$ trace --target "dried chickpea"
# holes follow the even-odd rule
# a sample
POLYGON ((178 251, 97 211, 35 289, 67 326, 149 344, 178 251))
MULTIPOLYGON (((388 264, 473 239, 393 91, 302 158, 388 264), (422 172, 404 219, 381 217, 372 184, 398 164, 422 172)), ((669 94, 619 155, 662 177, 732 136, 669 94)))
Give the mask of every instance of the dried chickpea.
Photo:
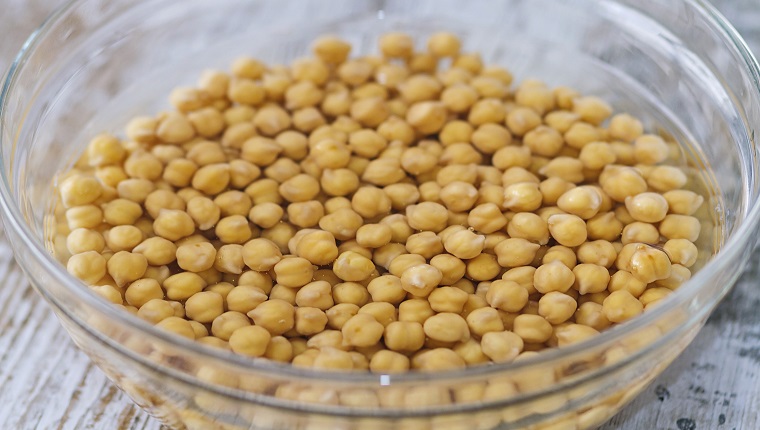
POLYGON ((539 185, 532 182, 519 182, 507 186, 504 190, 504 207, 517 212, 530 212, 536 210, 541 206, 543 197, 539 189, 539 185))
POLYGON ((541 245, 519 238, 508 238, 496 245, 494 249, 499 264, 504 267, 516 267, 528 265, 533 261, 541 245))
POLYGON ((663 245, 663 249, 673 264, 678 264, 686 267, 690 267, 696 263, 699 253, 695 244, 687 239, 679 238, 673 238, 675 239, 670 239, 663 245))
POLYGON ((638 299, 625 290, 620 290, 611 293, 604 301, 602 307, 602 311, 609 321, 616 323, 619 323, 638 315, 643 312, 643 305, 638 299))
POLYGON ((314 268, 311 262, 305 258, 297 257, 285 257, 278 261, 273 268, 274 276, 277 283, 286 287, 293 288, 301 287, 309 283, 313 276, 314 268))
POLYGON ((484 354, 489 357, 492 361, 500 363, 513 361, 523 350, 524 344, 523 338, 511 331, 495 331, 486 333, 482 336, 481 343, 481 347, 484 354))
POLYGON ((665 216, 659 225, 659 231, 661 235, 668 239, 685 239, 695 243, 699 237, 701 230, 701 225, 699 221, 696 217, 684 215, 670 214, 665 216))
POLYGON ((87 284, 93 285, 106 275, 107 271, 107 264, 106 260, 99 252, 93 251, 86 251, 72 256, 67 263, 67 271, 72 275, 80 279, 87 284))
POLYGON ((692 215, 700 208, 704 201, 705 198, 692 191, 686 190, 671 190, 661 194, 667 202, 670 213, 682 215, 692 215))
POLYGON ((96 231, 84 228, 77 228, 70 232, 66 239, 66 245, 69 252, 73 255, 89 251, 102 252, 106 244, 102 234, 96 231))
POLYGON ((96 178, 79 175, 72 175, 64 180, 59 186, 59 190, 64 207, 69 208, 76 206, 88 205, 98 199, 101 195, 102 191, 102 186, 96 178))
POLYGON ((569 214, 557 214, 549 217, 547 223, 550 234, 557 242, 564 246, 573 247, 583 244, 586 240, 588 236, 587 227, 583 219, 575 215, 569 214))
POLYGON ((405 269, 401 276, 401 285, 404 290, 418 297, 427 297, 439 284, 442 278, 442 272, 437 268, 428 264, 418 264, 405 269))
POLYGON ((409 58, 412 54, 414 47, 414 43, 412 39, 409 35, 402 33, 395 32, 391 33, 387 33, 380 37, 379 42, 379 48, 383 55, 390 58, 409 58))
POLYGON ((556 260, 549 263, 546 263, 537 268, 534 275, 534 286, 537 291, 545 294, 552 291, 558 291, 564 293, 568 291, 575 281, 575 276, 572 270, 560 261, 556 260))
POLYGON ((104 234, 106 244, 110 250, 114 252, 123 251, 131 251, 132 249, 143 241, 143 234, 141 230, 134 226, 130 225, 120 225, 112 228, 104 234))
POLYGON ((280 205, 269 202, 265 202, 252 207, 248 213, 248 219, 255 224, 263 228, 270 228, 272 227, 281 221, 284 214, 284 211, 280 205))
POLYGON ((497 280, 492 282, 488 289, 485 299, 491 307, 508 312, 518 312, 528 303, 529 295, 527 290, 523 287, 515 282, 506 280, 497 280))

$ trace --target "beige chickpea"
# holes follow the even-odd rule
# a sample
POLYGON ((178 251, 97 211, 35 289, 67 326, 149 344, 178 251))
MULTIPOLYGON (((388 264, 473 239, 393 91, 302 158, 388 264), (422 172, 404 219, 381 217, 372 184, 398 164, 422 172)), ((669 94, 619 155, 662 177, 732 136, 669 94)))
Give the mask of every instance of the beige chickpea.
POLYGON ((73 255, 89 251, 93 251, 101 253, 106 244, 102 234, 96 231, 84 228, 77 228, 70 232, 66 239, 66 245, 69 252, 73 255))
POLYGON ((667 202, 669 211, 674 214, 685 215, 693 215, 702 205, 705 198, 692 191, 688 190, 671 190, 661 194, 667 202))
POLYGON ((588 236, 586 224, 581 218, 575 215, 567 214, 557 214, 549 217, 547 223, 550 234, 560 244, 571 247, 578 246, 585 242, 588 236))
POLYGON ((411 104, 419 102, 433 100, 437 99, 442 89, 441 83, 433 77, 425 74, 417 74, 411 76, 399 85, 399 93, 404 102, 411 104))
POLYGON ((559 261, 570 269, 572 270, 577 264, 577 259, 575 254, 571 248, 560 245, 555 245, 546 250, 545 251, 541 260, 542 264, 546 264, 555 261, 559 261))
POLYGON ((144 202, 149 194, 155 190, 155 184, 149 180, 131 178, 120 182, 116 187, 119 198, 129 200, 140 204, 144 202))
POLYGON ((332 296, 332 287, 329 282, 323 281, 315 281, 306 284, 297 291, 295 300, 297 305, 300 307, 312 307, 325 311, 331 308, 334 304, 332 296))
POLYGON ((548 224, 540 216, 530 212, 520 212, 513 215, 507 227, 507 232, 511 238, 521 238, 544 245, 549 242, 549 235, 548 224))
POLYGON ((423 134, 433 134, 441 130, 447 118, 447 113, 445 105, 439 102, 423 101, 414 104, 410 107, 406 115, 406 121, 419 132, 423 134))
POLYGON ((232 333, 229 338, 229 345, 232 350, 237 353, 253 357, 259 357, 264 356, 272 336, 264 327, 250 325, 237 328, 232 333))
POLYGON ((273 268, 275 279, 277 283, 286 287, 293 288, 301 287, 309 283, 313 276, 314 268, 311 262, 301 257, 285 257, 275 264, 273 268))
POLYGON ((192 139, 195 135, 195 131, 191 123, 186 116, 180 113, 171 112, 164 115, 162 119, 160 119, 155 130, 155 136, 161 141, 166 143, 177 144, 186 142, 192 139))
POLYGON ((283 197, 279 192, 279 188, 280 184, 275 180, 267 178, 263 178, 253 182, 245 188, 244 192, 250 196, 254 205, 268 202, 280 204, 284 201, 283 197))
POLYGON ((132 118, 126 125, 126 135, 131 140, 140 143, 154 143, 156 140, 156 129, 158 125, 158 120, 154 118, 145 116, 132 118))
POLYGON ((351 282, 363 281, 369 277, 375 269, 374 263, 368 258, 353 251, 347 251, 340 254, 333 263, 333 270, 340 279, 351 282))
POLYGON ((575 215, 583 219, 589 219, 596 215, 600 209, 602 204, 602 196, 597 190, 589 186, 579 186, 571 189, 562 194, 557 201, 557 206, 562 210, 570 214, 575 215))
POLYGON ((389 32, 381 36, 378 41, 380 50, 384 56, 391 58, 407 58, 411 56, 414 48, 414 43, 412 38, 407 34, 396 32, 389 32))
POLYGON ((502 213, 500 208, 495 203, 486 203, 478 205, 469 211, 467 222, 470 226, 481 233, 489 234, 501 230, 507 223, 507 219, 502 213))
POLYGON ((408 206, 417 203, 420 198, 420 193, 417 187, 410 183, 398 183, 389 185, 383 188, 386 195, 390 198, 393 209, 400 211, 404 209, 408 206))
POLYGON ((130 251, 143 241, 143 232, 138 228, 131 225, 120 225, 112 228, 106 232, 104 234, 106 244, 110 250, 114 252, 123 251, 130 251))
POLYGON ((616 262, 616 267, 621 270, 625 270, 631 272, 635 278, 645 283, 650 283, 660 279, 664 279, 670 276, 671 268, 671 262, 666 252, 646 244, 638 243, 632 243, 624 246, 618 254, 616 262))
POLYGON ((494 249, 499 264, 504 267, 517 267, 531 264, 539 249, 540 245, 521 238, 508 238, 496 245, 494 249))
POLYGON ((283 300, 270 298, 270 299, 262 303, 246 314, 254 321, 255 325, 265 328, 271 335, 281 335, 294 327, 295 323, 295 310, 291 304, 283 300))
POLYGON ((662 138, 655 135, 648 134, 637 137, 633 143, 634 149, 634 155, 638 163, 648 165, 652 165, 660 163, 666 160, 669 154, 669 150, 668 146, 662 138))
POLYGON ((149 265, 158 266, 169 264, 175 261, 177 246, 171 241, 157 236, 146 239, 141 243, 133 248, 132 252, 144 255, 149 265))
POLYGON ((214 231, 219 240, 227 244, 231 243, 242 244, 246 242, 253 234, 247 218, 241 215, 232 215, 221 219, 220 219, 216 225, 214 231))
POLYGON ((610 144, 603 142, 590 142, 582 147, 578 158, 581 160, 585 168, 595 170, 601 169, 610 164, 614 163, 617 159, 616 155, 610 144))
POLYGON ((301 173, 301 169, 300 165, 291 159, 282 157, 277 159, 263 170, 264 176, 265 176, 281 183, 301 173))
POLYGON ((142 277, 147 269, 147 259, 141 254, 124 251, 119 251, 112 255, 108 260, 106 265, 108 274, 111 276, 118 286, 123 286, 142 277))
POLYGON ((221 210, 211 199, 200 196, 191 198, 187 203, 187 213, 190 217, 195 225, 201 230, 207 230, 215 226, 221 217, 221 210))
POLYGON ((518 312, 528 303, 529 295, 527 290, 523 287, 515 282, 507 280, 496 280, 491 283, 486 294, 486 300, 491 307, 508 312, 518 312))
POLYGON ((507 186, 504 190, 504 206, 511 210, 519 212, 530 212, 536 210, 541 206, 543 197, 539 189, 538 184, 531 182, 519 182, 507 186))
POLYGON ((622 222, 617 218, 615 212, 603 212, 586 221, 586 225, 588 238, 592 240, 599 240, 614 241, 619 238, 620 235, 624 226, 622 222))
POLYGON ((456 212, 463 212, 469 210, 475 203, 478 197, 478 193, 477 188, 471 184, 459 181, 455 181, 448 184, 441 189, 440 194, 440 199, 446 206, 449 209, 456 212))
POLYGON ((358 305, 351 303, 337 303, 325 311, 326 315, 328 318, 328 326, 334 330, 340 330, 348 319, 349 319, 358 313, 359 309, 358 305))
POLYGON ((391 203, 390 199, 381 189, 369 186, 362 186, 354 194, 351 200, 353 210, 364 218, 373 218, 379 215, 384 215, 389 213, 391 209, 391 203))
POLYGON ((98 180, 94 178, 81 175, 72 175, 67 178, 60 184, 59 189, 62 202, 65 208, 69 208, 76 206, 80 206, 87 205, 96 201, 101 195, 102 191, 102 187, 98 180))
POLYGON ((448 212, 444 206, 438 203, 430 202, 421 202, 421 203, 407 207, 406 214, 409 226, 417 230, 421 230, 437 232, 442 230, 446 227, 448 218, 448 212))
POLYGON ((637 138, 643 134, 643 124, 636 118, 628 114, 617 114, 611 118, 608 129, 611 137, 617 139, 627 142, 632 142, 637 138))
POLYGON ((670 239, 663 245, 663 249, 666 253, 673 264, 678 264, 688 268, 695 264, 699 255, 698 249, 693 242, 683 238, 673 238, 675 239, 670 239))
POLYGON ((576 252, 578 260, 582 263, 596 264, 608 268, 613 265, 617 257, 617 253, 613 245, 609 241, 603 240, 596 240, 583 243, 577 248, 576 252))
POLYGON ((615 323, 619 323, 638 315, 643 312, 643 305, 638 299, 625 290, 620 290, 612 293, 605 299, 602 307, 602 311, 609 321, 615 323))
MULTIPOLYGON (((516 107, 508 112, 506 116, 506 124, 512 134, 519 136, 526 136, 526 144, 535 154, 536 152, 533 150, 541 146, 536 139, 533 144, 527 144, 527 134, 541 125, 541 117, 532 109, 525 107, 516 107)), ((559 146, 562 147, 562 136, 551 132, 554 130, 547 127, 542 129, 541 133, 550 133, 550 139, 539 139, 549 146, 556 146, 557 136, 559 139, 559 146)))
POLYGON ((521 314, 514 319, 514 326, 513 330, 525 343, 542 343, 547 341, 553 333, 552 325, 543 317, 539 315, 521 314))
POLYGON ((584 341, 599 334, 598 331, 591 327, 579 324, 570 324, 556 327, 554 335, 557 339, 557 346, 561 347, 570 345, 584 341))
POLYGON ((251 322, 246 315, 239 312, 229 311, 220 315, 212 321, 211 331, 214 336, 220 339, 228 341, 233 333, 240 328, 244 327, 251 326, 251 322))
POLYGON ((530 108, 542 115, 548 111, 552 110, 555 106, 555 100, 554 95, 551 90, 541 85, 526 85, 523 83, 517 90, 515 93, 515 101, 519 104, 530 108))
POLYGON ((270 228, 272 227, 281 221, 284 214, 284 211, 280 205, 270 202, 266 202, 253 206, 248 213, 248 219, 255 224, 263 228, 270 228))
POLYGON ((216 292, 206 291, 202 291, 188 298, 185 304, 186 315, 190 319, 202 323, 211 323, 220 315, 224 312, 224 300, 222 296, 216 292))
POLYGON ((624 227, 620 239, 624 246, 629 243, 658 243, 660 238, 660 234, 655 226, 651 224, 637 221, 629 224, 624 227))
POLYGON ((604 266, 588 263, 581 263, 574 267, 572 270, 575 276, 574 288, 582 295, 602 292, 606 290, 610 281, 610 275, 608 269, 604 266))
POLYGON ((299 307, 295 309, 295 331, 301 335, 306 336, 312 335, 323 331, 328 321, 327 317, 323 311, 317 308, 309 307, 299 307))
POLYGON ((495 331, 486 333, 482 336, 481 343, 481 347, 484 354, 494 362, 501 363, 513 361, 522 351, 524 346, 524 340, 518 335, 510 331, 495 331))
POLYGON ((335 36, 328 35, 317 38, 312 44, 312 50, 317 57, 325 63, 336 64, 343 63, 347 58, 351 49, 351 45, 345 41, 335 36))
POLYGON ((442 285, 452 285, 458 281, 464 276, 466 269, 466 265, 458 258, 451 255, 442 253, 434 256, 430 260, 430 265, 437 268, 442 274, 442 278, 439 284, 442 285))
POLYGON ((498 262, 497 258, 493 255, 489 253, 483 253, 469 260, 466 265, 466 274, 468 278, 477 281, 488 281, 498 276, 502 269, 498 262))
POLYGON ((282 254, 278 246, 273 242, 269 240, 261 238, 256 238, 244 243, 242 252, 243 260, 248 267, 257 271, 267 271, 272 269, 282 258, 282 254))
POLYGON ((106 275, 107 271, 107 263, 105 258, 99 253, 95 251, 86 251, 72 256, 67 263, 67 271, 72 275, 78 278, 87 284, 93 285, 106 275))
POLYGON ((120 163, 126 155, 126 152, 120 141, 115 137, 106 133, 95 136, 89 143, 86 152, 89 166, 97 167, 111 165, 120 163))
POLYGON ((240 285, 231 289, 224 299, 227 309, 238 312, 243 313, 249 312, 268 299, 268 298, 264 291, 257 287, 249 285, 240 285))
POLYGON ((659 226, 659 231, 661 235, 668 239, 685 239, 695 243, 699 237, 701 230, 701 225, 699 221, 696 217, 684 215, 670 214, 663 218, 659 226))
POLYGON ((408 321, 396 321, 390 323, 385 327, 383 336, 386 346, 393 351, 405 353, 415 352, 422 348, 425 340, 425 335, 423 326, 420 322, 408 321))
POLYGON ((661 194, 650 192, 646 192, 625 198, 625 206, 632 218, 638 221, 650 223, 655 223, 663 220, 667 214, 669 209, 667 200, 661 194))
POLYGON ((358 313, 350 318, 343 324, 341 330, 344 342, 349 345, 359 347, 368 347, 377 344, 380 340, 386 328, 376 320, 372 315, 365 313, 358 313))
POLYGON ((423 325, 423 329, 426 335, 431 339, 444 342, 455 342, 467 340, 470 336, 469 328, 465 319, 456 313, 442 312, 428 318, 423 325))
POLYGON ((575 281, 575 276, 572 270, 560 261, 556 260, 549 263, 546 263, 537 268, 534 277, 534 286, 537 291, 545 294, 552 291, 558 291, 564 293, 568 291, 575 281))
POLYGON ((608 103, 601 99, 595 96, 576 97, 573 101, 573 112, 579 115, 582 120, 595 125, 599 125, 611 115, 612 110, 608 103))
POLYGON ((469 259, 474 258, 483 251, 485 240, 485 236, 476 234, 474 232, 467 230, 462 230, 447 237, 443 242, 445 250, 458 258, 463 259, 469 259))
POLYGON ((418 297, 426 297, 432 292, 434 288, 438 286, 442 278, 442 272, 437 268, 428 264, 418 264, 405 269, 401 276, 401 285, 404 290, 418 297))

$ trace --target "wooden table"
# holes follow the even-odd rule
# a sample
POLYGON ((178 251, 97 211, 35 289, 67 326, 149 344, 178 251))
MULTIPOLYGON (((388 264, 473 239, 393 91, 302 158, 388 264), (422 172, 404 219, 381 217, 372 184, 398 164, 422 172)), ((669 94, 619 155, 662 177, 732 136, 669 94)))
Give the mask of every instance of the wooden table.
MULTIPOLYGON (((15 264, 12 253, 0 233, 0 305, 0 430, 86 430, 159 430, 161 425, 134 405, 74 346, 48 307, 31 289, 15 264)), ((754 430, 760 428, 760 335, 760 268, 755 265, 741 279, 729 297, 723 302, 694 342, 673 365, 630 405, 604 426, 604 430, 754 430)), ((0 0, 0 28, 4 29, 0 45, 0 70, 4 70, 26 36, 60 0, 0 0)), ((753 0, 721 0, 716 2, 742 32, 756 51, 760 53, 760 4, 753 0)), ((753 261, 760 261, 759 251, 753 261)))

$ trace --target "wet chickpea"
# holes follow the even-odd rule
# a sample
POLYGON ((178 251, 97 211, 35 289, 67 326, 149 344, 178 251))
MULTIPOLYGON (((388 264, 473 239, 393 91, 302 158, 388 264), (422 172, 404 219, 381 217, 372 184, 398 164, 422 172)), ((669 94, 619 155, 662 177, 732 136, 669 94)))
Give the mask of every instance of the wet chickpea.
MULTIPOLYGON (((640 119, 614 111, 604 99, 565 87, 551 88, 537 79, 526 79, 513 88, 511 71, 485 64, 479 53, 463 53, 460 38, 449 32, 433 33, 419 52, 409 34, 395 32, 378 38, 380 55, 350 57, 352 45, 335 36, 320 36, 311 46, 312 55, 279 67, 245 56, 234 61, 229 72, 205 70, 195 87, 178 87, 168 96, 174 111, 132 119, 126 127, 125 139, 107 133, 93 137, 75 170, 60 178, 56 248, 70 273, 84 282, 97 294, 165 330, 247 356, 324 369, 383 372, 434 371, 529 358, 541 350, 580 342, 655 307, 690 278, 701 254, 695 242, 704 231, 703 196, 693 190, 691 170, 675 164, 681 157, 676 143, 646 131, 640 119)), ((510 394, 529 384, 508 382, 433 394, 414 402, 446 404, 457 398, 488 399, 506 389, 510 394)), ((388 399, 340 391, 329 393, 308 389, 290 397, 307 401, 375 407, 388 399)))

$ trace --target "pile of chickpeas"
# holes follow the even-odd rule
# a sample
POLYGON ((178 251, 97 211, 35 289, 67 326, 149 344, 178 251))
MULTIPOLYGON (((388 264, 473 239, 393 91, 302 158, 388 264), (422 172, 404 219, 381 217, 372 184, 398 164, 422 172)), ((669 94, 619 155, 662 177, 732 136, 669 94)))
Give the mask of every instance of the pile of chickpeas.
POLYGON ((230 72, 204 71, 196 87, 177 87, 168 98, 176 110, 130 120, 123 140, 109 133, 96 136, 77 165, 57 182, 60 200, 58 253, 70 272, 99 295, 156 326, 213 347, 311 368, 381 372, 434 371, 521 359, 539 351, 582 341, 645 312, 690 278, 702 224, 694 215, 705 198, 685 188, 689 181, 676 144, 645 132, 641 121, 625 113, 614 114, 607 102, 566 87, 551 88, 536 79, 513 85, 513 74, 501 67, 484 65, 478 54, 461 52, 459 38, 443 31, 429 37, 425 50, 417 51, 411 36, 389 32, 379 39, 380 55, 350 58, 351 45, 330 35, 313 42, 313 57, 297 59, 289 66, 270 66, 248 56, 234 61, 230 72))

